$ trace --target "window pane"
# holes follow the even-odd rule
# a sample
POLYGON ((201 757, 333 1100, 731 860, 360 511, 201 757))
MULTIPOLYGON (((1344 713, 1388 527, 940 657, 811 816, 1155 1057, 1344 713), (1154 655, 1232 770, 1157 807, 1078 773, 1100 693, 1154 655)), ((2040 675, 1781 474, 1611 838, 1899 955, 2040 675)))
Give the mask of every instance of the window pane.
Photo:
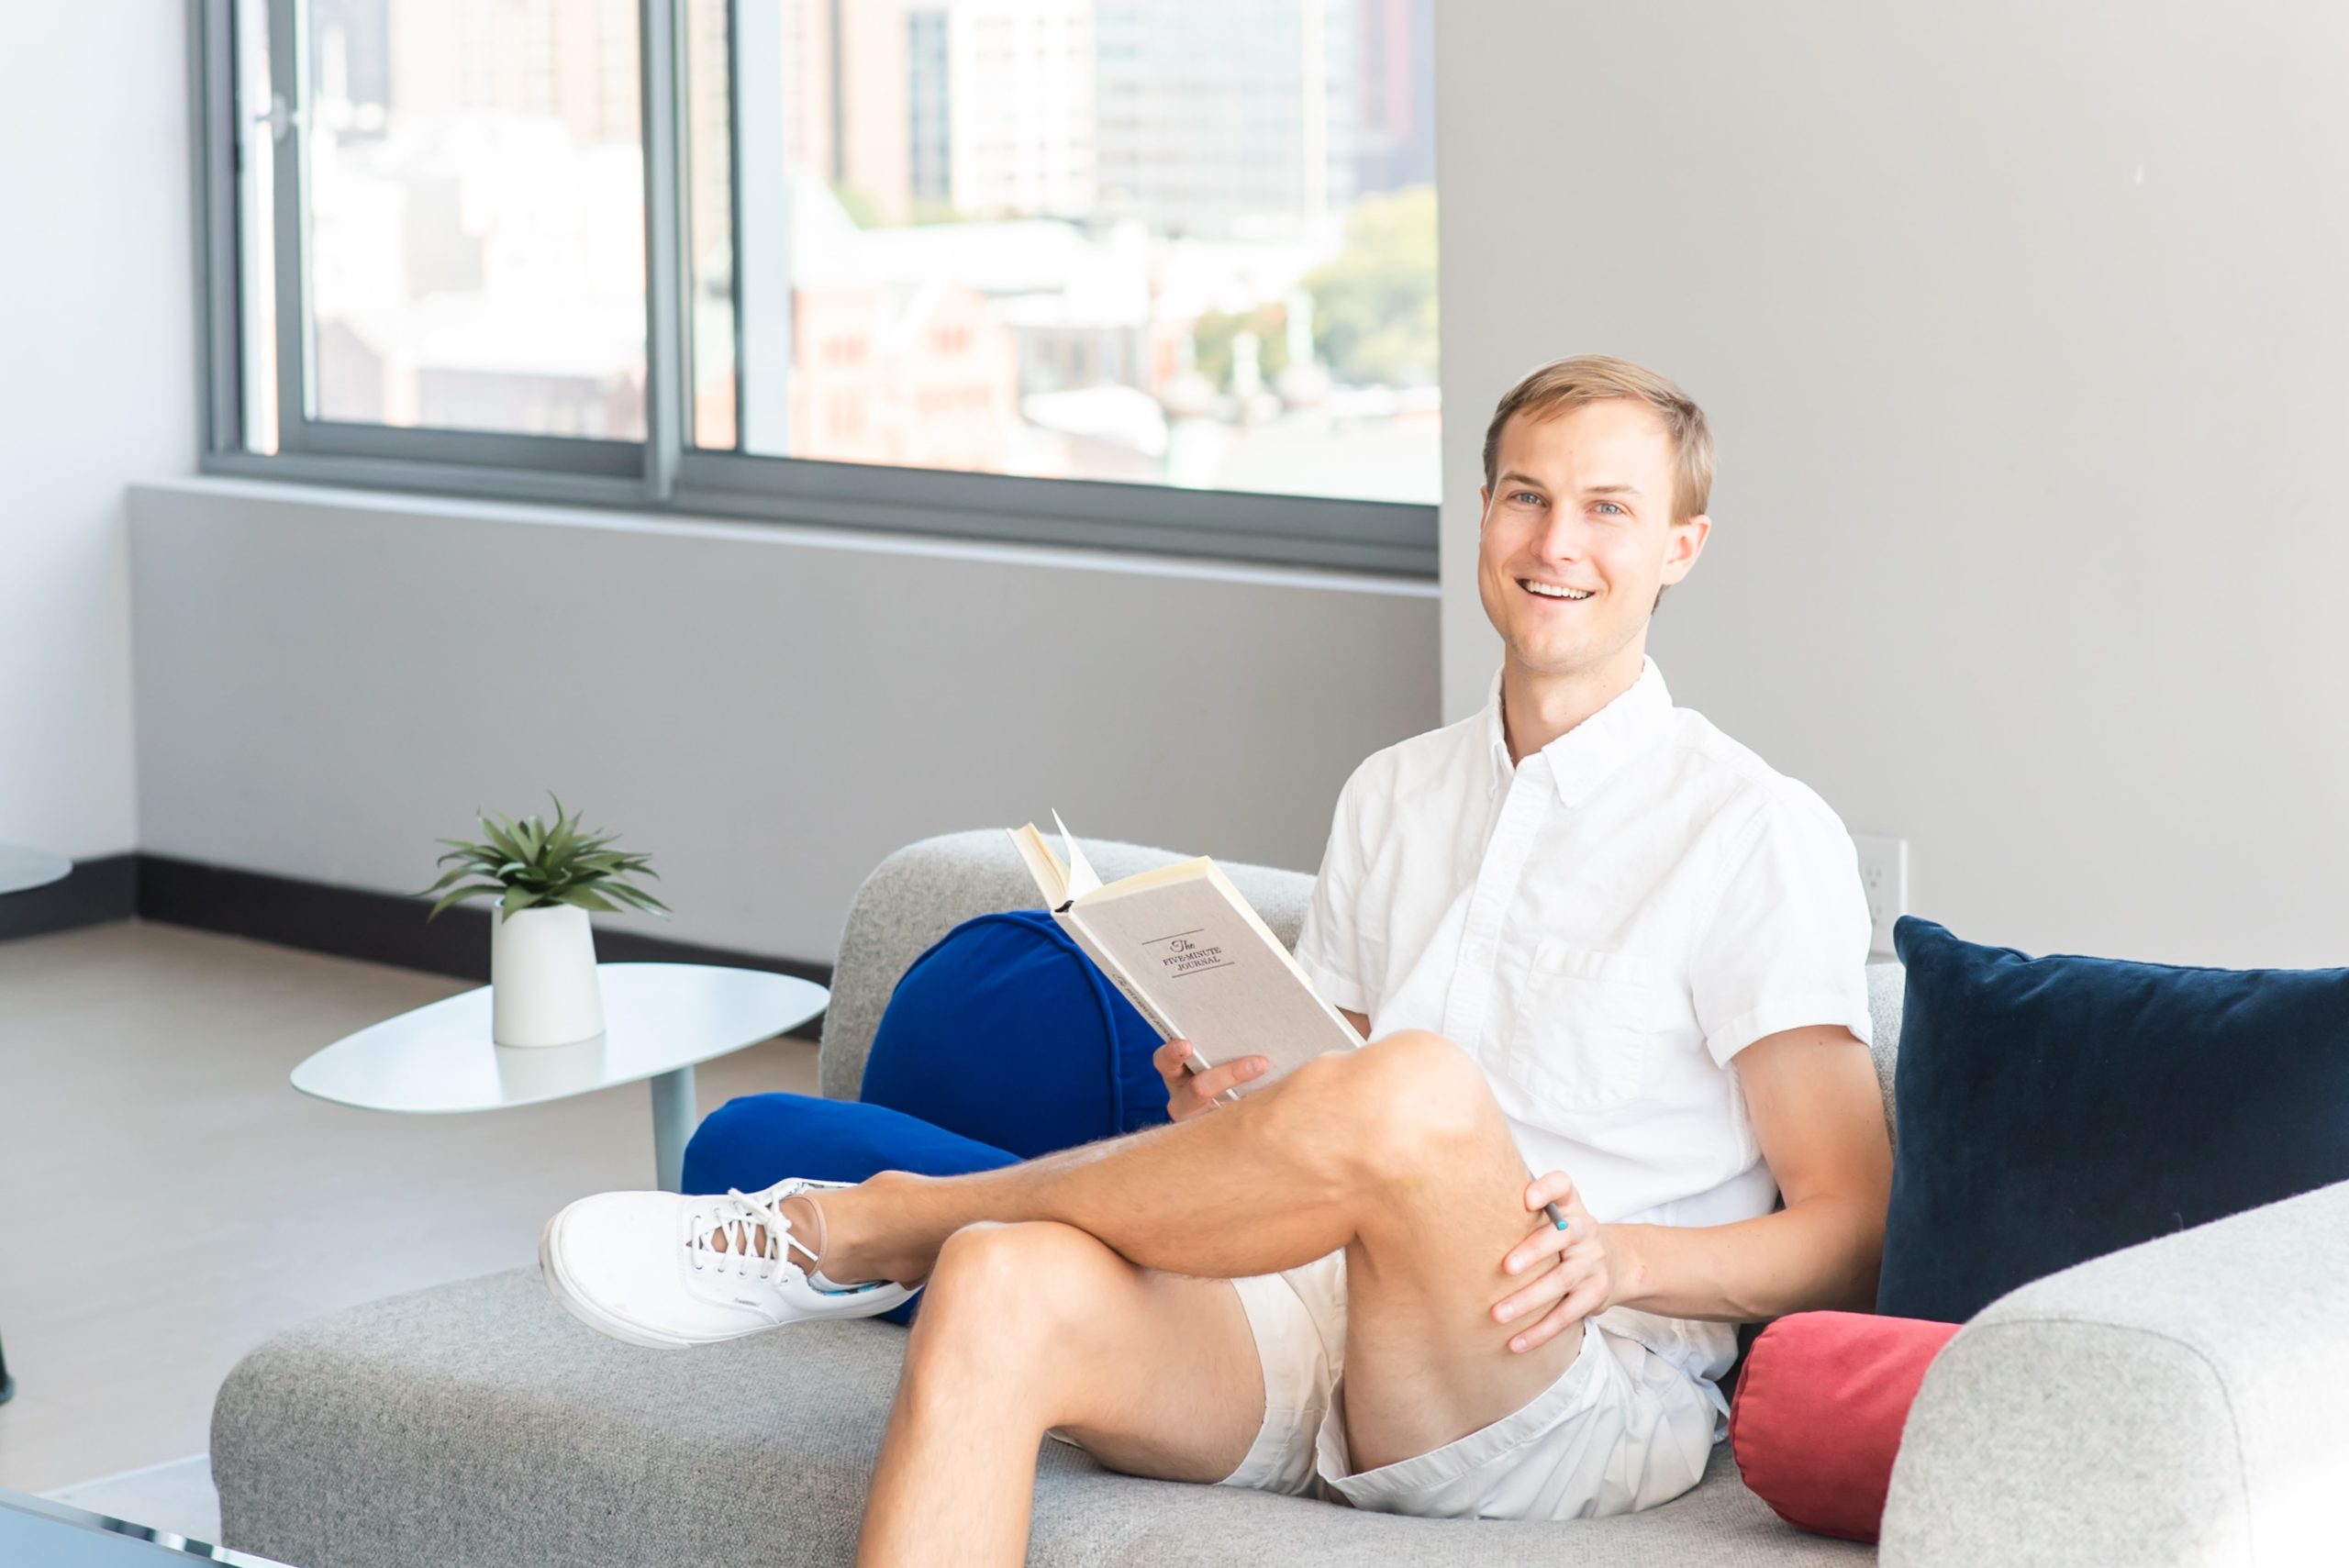
MULTIPOLYGON (((738 350, 739 425, 696 424, 703 441, 763 455, 1425 503, 1436 499, 1439 439, 1429 0, 736 0, 732 75, 737 230, 726 266, 739 314, 722 326, 696 310, 696 367, 711 369, 738 350)), ((697 102, 689 117, 696 140, 728 117, 697 102)), ((695 96, 727 90, 695 72, 695 96)))
POLYGON ((311 310, 309 414, 316 419, 443 428, 640 439, 645 432, 644 239, 637 0, 309 0, 306 16, 310 79, 306 254, 311 310))
POLYGON ((685 272, 689 294, 687 334, 690 439, 701 448, 733 449, 737 440, 731 168, 729 0, 687 0, 682 45, 687 74, 685 149, 687 167, 685 209, 685 272))
POLYGON ((284 116, 273 95, 266 0, 238 0, 232 14, 233 63, 237 98, 236 248, 240 259, 238 306, 240 407, 238 419, 243 449, 268 455, 277 450, 278 426, 274 182, 275 134, 284 116))

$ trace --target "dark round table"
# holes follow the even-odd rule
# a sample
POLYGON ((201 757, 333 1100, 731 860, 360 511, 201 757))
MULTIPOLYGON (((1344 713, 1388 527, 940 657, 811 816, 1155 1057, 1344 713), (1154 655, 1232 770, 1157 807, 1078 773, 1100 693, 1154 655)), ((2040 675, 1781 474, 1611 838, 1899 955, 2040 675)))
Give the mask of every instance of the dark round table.
MULTIPOLYGON (((0 895, 28 891, 55 883, 69 874, 73 864, 70 860, 39 851, 0 844, 0 895)), ((5 1345, 0 1345, 0 1403, 7 1402, 15 1391, 15 1382, 6 1370, 5 1345)))

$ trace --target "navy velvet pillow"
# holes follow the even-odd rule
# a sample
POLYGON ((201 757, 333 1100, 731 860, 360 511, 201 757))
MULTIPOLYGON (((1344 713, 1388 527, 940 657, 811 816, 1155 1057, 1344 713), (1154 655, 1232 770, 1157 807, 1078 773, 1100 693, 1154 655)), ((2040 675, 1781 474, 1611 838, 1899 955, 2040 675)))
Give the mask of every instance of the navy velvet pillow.
MULTIPOLYGON (((954 1175, 1016 1163, 1018 1157, 885 1107, 779 1092, 733 1098, 705 1118, 684 1151, 682 1190, 693 1194, 722 1194, 730 1189, 754 1193, 787 1177, 844 1182, 860 1182, 886 1168, 929 1175, 954 1175)), ((909 1319, 919 1296, 882 1316, 902 1324, 909 1319)))
POLYGON ((1965 942, 1932 921, 1903 917, 1894 931, 1907 982, 1895 1084, 1898 1146, 1876 1312, 1958 1323, 2013 1288, 2097 1256, 2349 1178, 2349 969, 2227 971, 2065 955, 2040 956, 1965 942))
POLYGON ((1016 911, 981 916, 960 925, 915 960, 894 991, 870 1048, 859 1097, 1026 1158, 1166 1121, 1164 1085, 1151 1060, 1160 1041, 1155 1032, 1043 911, 1016 911))

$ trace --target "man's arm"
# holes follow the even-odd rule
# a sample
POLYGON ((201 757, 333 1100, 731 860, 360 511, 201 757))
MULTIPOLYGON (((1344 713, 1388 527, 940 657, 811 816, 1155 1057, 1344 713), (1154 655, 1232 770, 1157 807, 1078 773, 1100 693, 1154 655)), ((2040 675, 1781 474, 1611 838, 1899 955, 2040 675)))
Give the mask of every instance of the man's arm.
POLYGON ((1784 1211, 1722 1226, 1608 1225, 1601 1228, 1614 1280, 1611 1303, 1673 1317, 1746 1323, 1811 1309, 1873 1309, 1893 1166, 1878 1085, 1867 1049, 1844 1027, 1824 1026, 1787 1029, 1759 1040, 1732 1058, 1761 1150, 1785 1199, 1784 1211))
POLYGON ((1344 1008, 1339 1008, 1340 1013, 1364 1039, 1367 1040, 1370 1032, 1370 1022, 1366 1014, 1344 1008))

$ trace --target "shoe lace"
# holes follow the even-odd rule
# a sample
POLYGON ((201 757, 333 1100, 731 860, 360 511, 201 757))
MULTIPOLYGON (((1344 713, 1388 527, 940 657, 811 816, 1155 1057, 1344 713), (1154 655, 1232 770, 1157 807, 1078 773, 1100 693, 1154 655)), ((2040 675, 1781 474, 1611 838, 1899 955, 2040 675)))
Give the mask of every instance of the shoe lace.
POLYGON ((780 1211, 781 1193, 771 1203, 730 1188, 723 1199, 715 1200, 713 1207, 695 1214, 688 1245, 693 1267, 700 1271, 710 1267, 761 1280, 774 1280, 787 1269, 798 1269, 788 1258, 789 1248, 804 1253, 812 1266, 819 1255, 793 1234, 791 1223, 780 1211), (763 1227, 764 1246, 753 1246, 753 1237, 763 1227), (713 1240, 722 1235, 727 1245, 722 1249, 713 1245, 713 1240))

